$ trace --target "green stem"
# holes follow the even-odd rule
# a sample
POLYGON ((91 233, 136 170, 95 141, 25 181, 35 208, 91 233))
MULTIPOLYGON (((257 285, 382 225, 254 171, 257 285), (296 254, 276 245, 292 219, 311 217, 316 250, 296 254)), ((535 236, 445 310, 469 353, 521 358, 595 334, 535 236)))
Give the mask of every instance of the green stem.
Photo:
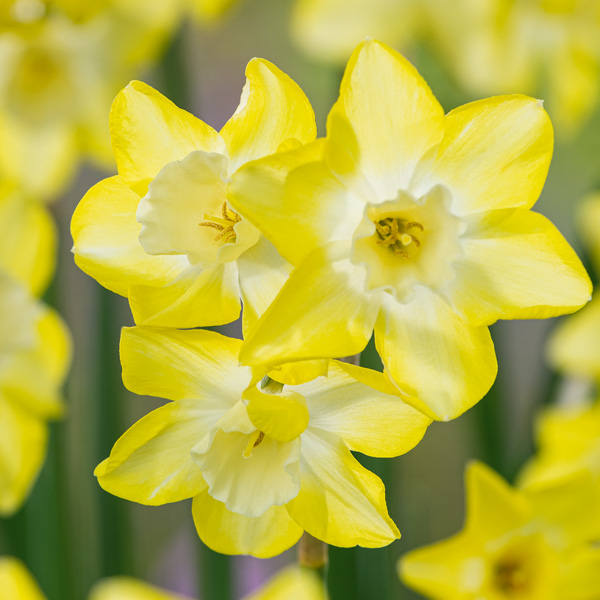
POLYGON ((233 597, 232 590, 231 561, 229 556, 220 554, 211 550, 203 544, 199 542, 200 558, 201 587, 202 592, 201 597, 210 600, 231 600, 233 597))
POLYGON ((319 577, 325 587, 327 579, 328 555, 328 547, 326 543, 312 536, 305 531, 300 540, 298 548, 298 561, 301 568, 309 570, 319 577))

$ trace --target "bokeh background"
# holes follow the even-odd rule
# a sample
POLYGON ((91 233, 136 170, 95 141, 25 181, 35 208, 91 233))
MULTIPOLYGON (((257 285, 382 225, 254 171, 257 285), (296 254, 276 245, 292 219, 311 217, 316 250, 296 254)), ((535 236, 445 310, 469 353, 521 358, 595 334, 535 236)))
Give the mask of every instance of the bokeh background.
MULTIPOLYGON (((600 19, 594 2, 531 0, 476 2, 385 0, 330 2, 283 0, 239 0, 216 18, 200 18, 178 6, 175 16, 161 17, 159 31, 136 39, 135 20, 152 1, 136 8, 131 0, 131 11, 110 39, 123 41, 106 54, 100 76, 111 80, 95 113, 95 127, 107 131, 110 98, 132 78, 144 80, 218 130, 238 106, 246 64, 253 56, 268 58, 298 82, 314 106, 320 135, 324 135, 327 112, 336 98, 346 58, 365 35, 381 38, 404 52, 419 69, 446 110, 492 94, 525 92, 543 98, 556 126, 556 147, 548 181, 536 208, 555 223, 588 264, 575 227, 576 208, 583 197, 600 185, 600 113, 596 105, 600 56, 600 19), (560 65, 561 50, 568 53, 576 74, 566 66, 549 77, 544 60, 560 65), (577 10, 587 11, 579 28, 560 33, 577 10), (535 15, 550 16, 555 27, 548 35, 538 28, 535 15), (536 55, 529 73, 512 75, 532 51, 536 55), (492 17, 477 14, 483 5, 503 4, 492 17), (526 8, 516 17, 507 16, 516 4, 526 8), (540 43, 534 52, 523 40, 529 37, 540 43), (558 97, 561 86, 573 92, 573 98, 558 97), (154 48, 131 59, 137 47, 154 48), (507 24, 512 17, 520 25, 513 32, 507 24), (497 57, 491 43, 505 44, 497 57), (427 3, 426 14, 415 13, 427 3)), ((0 553, 22 558, 50 600, 82 600, 96 581, 110 575, 132 575, 179 593, 206 600, 238 599, 258 586, 283 565, 296 560, 294 549, 272 560, 219 556, 202 545, 194 530, 188 501, 151 509, 110 496, 98 487, 92 472, 122 432, 161 401, 127 393, 121 382, 118 348, 120 327, 133 324, 126 300, 108 292, 76 268, 71 255, 70 218, 77 203, 91 185, 115 171, 105 153, 81 147, 78 159, 58 183, 37 191, 35 177, 52 146, 35 154, 22 153, 22 184, 18 170, 0 167, 0 175, 47 202, 59 228, 59 245, 56 275, 44 298, 62 314, 73 336, 74 358, 65 389, 68 408, 63 419, 52 423, 47 457, 31 495, 17 514, 0 519, 0 553)), ((499 377, 487 397, 457 421, 433 424, 419 447, 397 460, 364 458, 365 464, 385 480, 389 511, 402 532, 402 539, 381 550, 330 548, 329 582, 333 600, 419 598, 401 585, 395 572, 398 557, 412 548, 444 538, 460 529, 464 514, 463 469, 470 458, 482 459, 510 480, 533 451, 534 418, 540 407, 568 395, 573 384, 552 371, 545 360, 545 343, 555 321, 498 322, 492 329, 499 362, 499 377)), ((80 81, 63 100, 74 104, 97 89, 80 81)), ((361 357, 362 366, 381 368, 371 343, 361 357)), ((65 2, 70 19, 78 23, 98 17, 68 12, 78 2, 65 2)), ((0 37, 31 34, 5 22, 0 37)), ((110 1, 79 3, 100 13, 110 1)), ((219 329, 230 335, 241 335, 235 324, 219 329)), ((44 65, 37 66, 36 77, 47 77, 44 65)), ((77 50, 70 48, 64 58, 69 61, 77 50)), ((87 77, 85 61, 78 77, 87 77)), ((0 44, 0 62, 7 59, 0 44)))

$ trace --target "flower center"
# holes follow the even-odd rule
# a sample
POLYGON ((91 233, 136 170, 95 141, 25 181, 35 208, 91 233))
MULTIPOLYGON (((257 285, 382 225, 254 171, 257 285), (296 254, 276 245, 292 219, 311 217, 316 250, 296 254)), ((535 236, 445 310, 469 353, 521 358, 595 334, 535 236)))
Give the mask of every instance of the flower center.
POLYGON ((216 242, 221 241, 224 243, 235 243, 237 238, 234 226, 243 220, 242 219, 239 214, 234 211, 227 206, 227 202, 223 202, 222 207, 222 217, 218 217, 207 213, 203 215, 205 220, 199 223, 199 226, 211 227, 218 232, 214 238, 216 242))
POLYGON ((407 248, 411 244, 419 248, 421 245, 421 240, 410 230, 424 231, 423 225, 416 221, 407 221, 400 218, 390 217, 377 221, 373 221, 376 229, 377 244, 389 248, 394 252, 394 254, 403 258, 411 258, 407 248))
POLYGON ((497 564, 494 571, 494 584, 497 589, 507 594, 516 594, 524 592, 529 588, 529 583, 526 571, 520 561, 514 560, 504 560, 497 564))

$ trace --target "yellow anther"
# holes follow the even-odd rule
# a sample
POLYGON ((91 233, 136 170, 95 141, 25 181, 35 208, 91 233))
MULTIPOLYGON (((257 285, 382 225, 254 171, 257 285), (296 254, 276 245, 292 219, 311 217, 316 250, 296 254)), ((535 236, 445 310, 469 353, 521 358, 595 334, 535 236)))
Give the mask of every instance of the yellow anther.
POLYGON ((405 229, 408 230, 412 228, 417 228, 421 231, 424 231, 424 228, 422 224, 418 222, 412 221, 405 225, 405 229))
POLYGON ((224 202, 221 208, 222 217, 217 217, 207 213, 204 213, 204 217, 205 221, 200 222, 198 226, 204 226, 213 228, 219 231, 213 241, 218 241, 222 240, 226 243, 230 241, 235 243, 236 239, 236 234, 234 228, 235 225, 242 220, 239 214, 227 207, 227 202, 224 202))
POLYGON ((421 223, 414 221, 408 222, 400 218, 394 217, 389 217, 373 223, 376 229, 377 244, 392 249, 395 255, 405 258, 410 258, 410 255, 405 248, 413 243, 418 249, 421 245, 420 240, 408 231, 414 228, 424 232, 424 228, 421 223))
POLYGON ((252 453, 254 448, 261 444, 264 438, 264 433, 257 430, 252 435, 243 453, 243 457, 247 459, 252 457, 252 453))

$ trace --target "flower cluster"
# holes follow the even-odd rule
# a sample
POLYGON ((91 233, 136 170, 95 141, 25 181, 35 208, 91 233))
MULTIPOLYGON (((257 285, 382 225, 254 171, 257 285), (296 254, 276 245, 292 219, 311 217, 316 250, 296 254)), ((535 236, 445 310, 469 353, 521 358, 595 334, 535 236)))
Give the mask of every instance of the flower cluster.
POLYGON ((122 333, 121 358, 125 385, 134 392, 172 400, 141 420, 122 436, 95 472, 102 486, 115 495, 150 505, 192 498, 195 527, 207 545, 222 552, 271 556, 293 545, 304 531, 323 541, 340 546, 382 547, 400 535, 386 508, 382 481, 359 464, 352 452, 385 457, 400 456, 418 443, 432 419, 449 420, 471 407, 488 391, 497 370, 488 326, 500 318, 544 318, 575 311, 589 300, 591 284, 577 256, 550 222, 531 210, 543 186, 552 153, 552 128, 540 101, 522 96, 497 97, 463 106, 446 115, 424 80, 404 57, 372 39, 358 46, 345 71, 339 98, 329 114, 326 138, 317 139, 313 111, 301 89, 267 60, 252 59, 239 106, 220 132, 176 106, 145 83, 133 82, 116 97, 109 119, 118 175, 94 185, 78 206, 71 222, 76 263, 104 286, 128 298, 136 324, 122 333), (383 374, 336 360, 362 351, 373 334, 385 368, 383 374), (242 307, 243 342, 195 328, 232 322, 242 307))
POLYGON ((38 297, 45 289, 54 267, 55 232, 53 223, 44 206, 26 199, 15 189, 5 186, 0 192, 0 304, 2 308, 0 320, 0 461, 0 515, 10 515, 20 508, 32 487, 45 455, 48 433, 48 420, 59 417, 63 409, 60 388, 70 361, 70 339, 64 325, 56 312, 41 302, 38 297))

